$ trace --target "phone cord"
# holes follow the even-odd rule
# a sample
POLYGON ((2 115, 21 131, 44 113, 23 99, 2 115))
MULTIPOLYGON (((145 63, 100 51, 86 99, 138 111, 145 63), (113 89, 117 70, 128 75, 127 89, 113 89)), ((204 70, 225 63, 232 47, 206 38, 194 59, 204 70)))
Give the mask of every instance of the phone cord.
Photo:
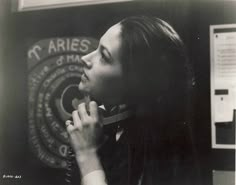
POLYGON ((72 176, 74 168, 74 164, 75 156, 72 148, 70 147, 68 148, 67 157, 67 166, 65 175, 65 179, 66 185, 71 185, 72 183, 72 176))

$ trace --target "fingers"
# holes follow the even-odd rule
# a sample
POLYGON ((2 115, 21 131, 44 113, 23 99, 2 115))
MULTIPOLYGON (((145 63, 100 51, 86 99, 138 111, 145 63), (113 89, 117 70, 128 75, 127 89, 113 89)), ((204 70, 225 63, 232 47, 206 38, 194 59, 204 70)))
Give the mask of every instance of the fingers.
POLYGON ((97 103, 94 101, 90 101, 92 102, 87 103, 87 108, 85 103, 80 104, 78 107, 78 111, 80 119, 81 119, 82 125, 93 125, 99 123, 99 115, 97 103), (88 109, 90 110, 87 110, 88 109))
POLYGON ((87 124, 89 116, 88 115, 87 109, 86 108, 86 104, 84 103, 82 103, 78 105, 78 113, 81 120, 83 124, 87 124))
POLYGON ((74 127, 72 124, 72 121, 68 120, 66 122, 66 126, 67 132, 69 132, 73 131, 74 127))
POLYGON ((99 123, 99 115, 97 103, 94 101, 92 101, 88 103, 88 108, 90 112, 88 113, 87 109, 86 108, 86 104, 84 103, 79 104, 78 106, 78 110, 73 111, 72 114, 72 115, 74 126, 70 120, 66 121, 67 130, 70 131, 71 131, 76 128, 78 128, 81 132, 83 128, 83 126, 88 125, 94 125, 99 123))
POLYGON ((82 130, 82 126, 83 128, 81 120, 78 114, 78 110, 77 112, 76 110, 72 112, 72 116, 74 124, 74 126, 78 128, 80 130, 82 130))
POLYGON ((89 104, 91 100, 91 99, 89 95, 87 95, 84 97, 85 101, 86 110, 89 111, 89 104))
POLYGON ((96 122, 98 122, 99 118, 98 107, 96 102, 95 101, 91 101, 89 104, 90 116, 93 117, 96 122))

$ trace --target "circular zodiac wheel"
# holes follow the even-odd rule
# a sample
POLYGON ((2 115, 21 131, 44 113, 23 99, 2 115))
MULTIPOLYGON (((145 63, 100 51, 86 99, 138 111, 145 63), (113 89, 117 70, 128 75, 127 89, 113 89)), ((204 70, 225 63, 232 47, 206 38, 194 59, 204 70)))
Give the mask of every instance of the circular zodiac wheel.
POLYGON ((74 38, 56 38, 41 40, 33 45, 31 47, 28 51, 28 123, 29 145, 33 152, 39 160, 48 166, 55 168, 67 168, 67 152, 69 148, 69 139, 65 127, 65 121, 71 117, 71 112, 76 108, 79 103, 84 101, 83 95, 79 91, 78 86, 82 72, 82 66, 81 57, 93 51, 97 47, 98 43, 96 39, 85 37, 78 37, 74 38))

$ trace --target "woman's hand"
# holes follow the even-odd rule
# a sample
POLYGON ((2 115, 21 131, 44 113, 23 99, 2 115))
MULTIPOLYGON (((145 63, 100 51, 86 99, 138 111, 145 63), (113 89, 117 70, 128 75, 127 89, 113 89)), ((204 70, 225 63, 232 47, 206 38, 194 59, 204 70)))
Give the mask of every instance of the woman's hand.
MULTIPOLYGON (((82 179, 88 174, 95 171, 100 171, 98 172, 104 174, 100 160, 97 154, 97 149, 101 144, 103 140, 102 127, 99 116, 97 102, 92 101, 86 104, 89 106, 87 108, 85 103, 79 104, 77 110, 73 111, 72 115, 73 121, 66 121, 67 131, 69 135, 71 145, 75 153, 77 162, 80 169, 82 179)), ((105 181, 105 175, 101 176, 101 174, 98 179, 102 184, 106 184, 105 181)), ((90 178, 86 178, 88 182, 90 178)))
POLYGON ((70 120, 66 121, 67 131, 69 135, 71 145, 76 155, 80 155, 81 154, 86 153, 89 151, 96 151, 99 146, 100 145, 103 138, 102 137, 102 127, 101 125, 99 116, 97 103, 93 101, 92 101, 88 103, 88 108, 86 108, 86 104, 84 103, 79 104, 77 110, 73 111, 72 116, 73 120, 73 124, 70 120))

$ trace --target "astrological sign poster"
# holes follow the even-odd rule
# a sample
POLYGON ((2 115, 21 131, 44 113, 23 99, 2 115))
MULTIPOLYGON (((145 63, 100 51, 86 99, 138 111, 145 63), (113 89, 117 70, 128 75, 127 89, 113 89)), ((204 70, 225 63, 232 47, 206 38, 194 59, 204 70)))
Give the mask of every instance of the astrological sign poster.
POLYGON ((211 66, 211 110, 212 132, 212 148, 220 148, 231 149, 235 148, 235 129, 236 93, 236 24, 230 24, 228 25, 214 25, 210 26, 210 32, 211 66))
POLYGON ((65 121, 71 117, 71 112, 76 109, 77 105, 83 101, 83 95, 78 91, 78 86, 82 72, 81 64, 81 57, 86 54, 94 50, 97 47, 98 41, 92 38, 82 37, 76 38, 53 38, 41 40, 31 46, 28 51, 28 136, 29 146, 38 161, 52 168, 67 168, 66 155, 68 150, 69 144, 68 136, 65 127, 65 121))

